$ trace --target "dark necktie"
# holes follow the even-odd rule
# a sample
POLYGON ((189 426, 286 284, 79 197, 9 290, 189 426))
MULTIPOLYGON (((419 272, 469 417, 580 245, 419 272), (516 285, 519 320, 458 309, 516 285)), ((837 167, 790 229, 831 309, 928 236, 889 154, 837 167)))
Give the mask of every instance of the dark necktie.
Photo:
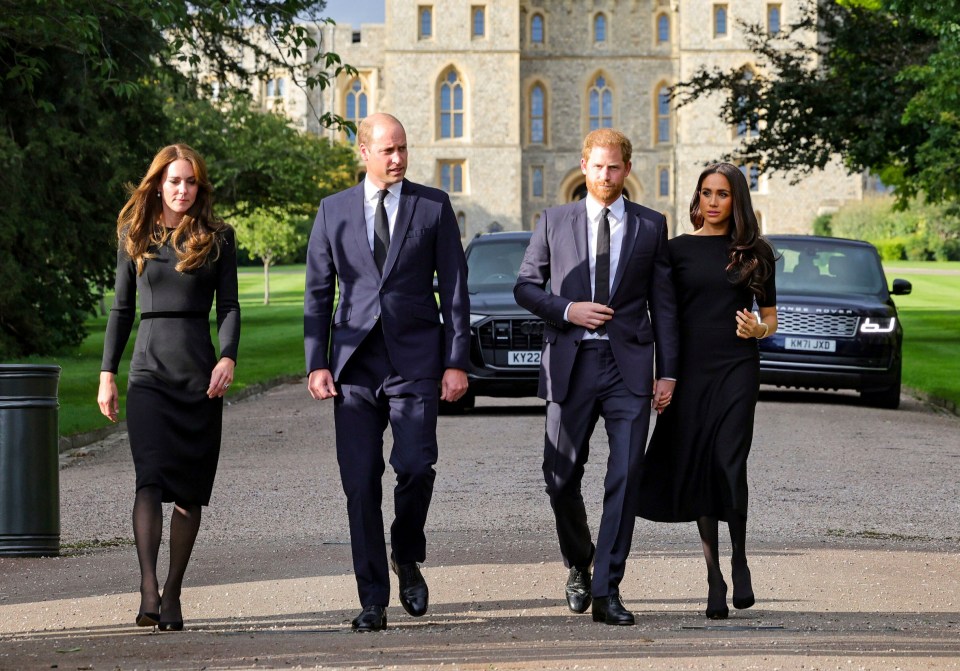
MULTIPOLYGON (((609 208, 602 208, 597 237, 595 271, 595 285, 594 302, 604 305, 609 304, 610 260, 610 226, 608 216, 609 208)), ((606 333, 606 328, 602 325, 594 331, 601 336, 606 333)))
POLYGON ((379 198, 375 209, 374 228, 373 252, 376 265, 381 274, 382 274, 390 243, 389 225, 386 211, 384 203, 384 199, 389 192, 385 188, 379 192, 379 198))

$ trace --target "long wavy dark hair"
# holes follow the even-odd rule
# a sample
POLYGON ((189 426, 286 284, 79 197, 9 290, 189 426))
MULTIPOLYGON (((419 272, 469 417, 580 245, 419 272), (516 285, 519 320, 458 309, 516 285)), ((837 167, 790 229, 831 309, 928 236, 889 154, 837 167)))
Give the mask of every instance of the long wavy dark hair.
POLYGON ((128 185, 129 198, 118 216, 117 227, 118 242, 136 264, 138 274, 142 274, 145 261, 156 256, 150 249, 161 245, 170 234, 178 259, 176 270, 182 272, 194 270, 204 265, 208 258, 215 260, 219 254, 220 234, 229 226, 214 215, 212 187, 204 160, 195 150, 184 144, 174 144, 162 148, 153 159, 145 175, 138 186, 128 185), (193 168, 198 187, 196 200, 172 234, 160 223, 162 204, 159 196, 166 169, 173 162, 182 159, 189 161, 193 168))
POLYGON ((729 262, 726 268, 728 275, 735 284, 747 286, 759 300, 765 299, 764 285, 775 271, 775 256, 772 247, 760 234, 760 228, 752 205, 749 186, 744 175, 739 168, 729 163, 715 163, 706 167, 700 175, 690 205, 690 219, 695 231, 704 226, 700 205, 700 192, 704 179, 711 174, 723 175, 730 184, 732 200, 729 255, 729 262))

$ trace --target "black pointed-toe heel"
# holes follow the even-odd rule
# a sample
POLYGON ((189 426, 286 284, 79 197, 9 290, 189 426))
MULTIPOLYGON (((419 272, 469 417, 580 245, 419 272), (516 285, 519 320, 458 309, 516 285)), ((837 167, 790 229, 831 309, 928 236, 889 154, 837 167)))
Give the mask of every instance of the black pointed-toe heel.
POLYGON ((136 617, 135 624, 140 627, 155 626, 159 624, 159 613, 139 612, 136 617))
POLYGON ((709 582, 709 587, 707 603, 705 614, 708 619, 715 620, 727 619, 729 615, 729 609, 726 604, 727 584, 721 580, 719 583, 713 582, 709 582))
POLYGON ((184 624, 182 614, 182 606, 178 597, 175 601, 176 607, 172 609, 169 605, 166 609, 161 603, 161 615, 158 624, 159 631, 182 631, 184 624), (176 619, 164 619, 164 615, 168 616, 175 611, 179 617, 176 619))
POLYGON ((737 609, 747 609, 751 607, 755 604, 755 596, 753 590, 750 570, 746 564, 739 566, 734 566, 732 570, 733 588, 733 596, 732 600, 733 606, 737 609))
MULTIPOLYGON (((143 588, 141 588, 141 595, 140 606, 135 621, 136 626, 143 627, 150 627, 155 626, 158 624, 160 617, 159 612, 152 612, 143 604, 145 603, 143 588)), ((156 606, 160 606, 158 602, 156 606)))

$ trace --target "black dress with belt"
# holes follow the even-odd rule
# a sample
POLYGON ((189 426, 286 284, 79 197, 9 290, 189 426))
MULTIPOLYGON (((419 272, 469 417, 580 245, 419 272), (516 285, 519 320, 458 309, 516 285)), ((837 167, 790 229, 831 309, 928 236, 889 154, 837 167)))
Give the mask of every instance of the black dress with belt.
MULTIPOLYGON (((727 274, 729 236, 682 235, 668 241, 678 304, 680 335, 680 367, 672 403, 657 419, 655 430, 644 459, 639 515, 652 521, 683 522, 706 516, 726 520, 730 510, 746 516, 748 495, 747 458, 752 444, 754 413, 759 391, 759 354, 756 340, 736 337, 736 311, 752 308, 755 298, 750 288, 732 283, 727 274)), ((771 277, 765 286, 765 296, 756 303, 763 308, 776 305, 775 279, 771 277)))
POLYGON ((121 248, 118 254, 115 300, 108 319, 101 370, 116 373, 133 325, 139 292, 141 318, 130 368, 126 407, 127 426, 136 474, 136 487, 159 486, 163 501, 208 506, 220 451, 222 414, 222 398, 208 398, 206 394, 213 369, 218 360, 210 335, 209 315, 215 296, 220 355, 236 360, 240 328, 240 311, 238 299, 236 243, 234 231, 228 227, 219 233, 219 255, 214 250, 202 268, 181 273, 175 269, 177 258, 170 237, 159 247, 150 250, 157 256, 145 260, 143 274, 137 276, 136 265, 121 248))

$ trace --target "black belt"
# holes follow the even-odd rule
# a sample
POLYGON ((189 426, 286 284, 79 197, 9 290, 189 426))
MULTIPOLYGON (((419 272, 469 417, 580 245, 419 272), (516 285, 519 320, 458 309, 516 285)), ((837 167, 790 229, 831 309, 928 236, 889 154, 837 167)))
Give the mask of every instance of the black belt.
POLYGON ((209 313, 200 311, 166 311, 162 312, 147 312, 141 313, 140 318, 141 320, 162 318, 186 318, 209 319, 209 313))

